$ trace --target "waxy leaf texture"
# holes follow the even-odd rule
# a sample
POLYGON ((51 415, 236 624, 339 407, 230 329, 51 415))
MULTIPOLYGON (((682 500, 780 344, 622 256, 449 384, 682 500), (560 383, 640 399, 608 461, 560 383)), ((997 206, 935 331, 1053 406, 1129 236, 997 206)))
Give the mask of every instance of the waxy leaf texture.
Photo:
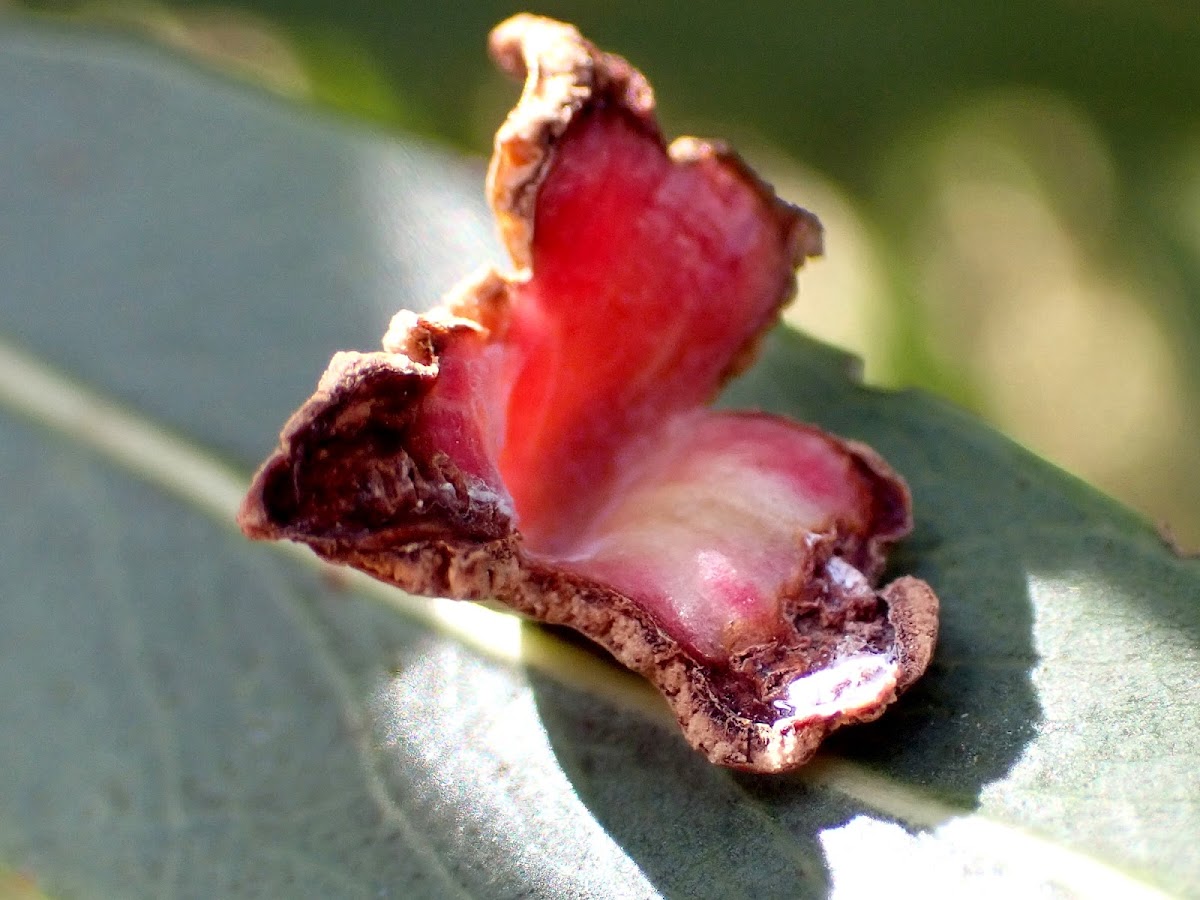
POLYGON ((236 534, 217 494, 224 468, 199 465, 212 454, 231 463, 235 495, 332 344, 369 346, 399 300, 422 304, 460 273, 461 259, 497 252, 476 186, 481 171, 418 144, 361 132, 198 72, 167 55, 123 40, 11 25, 0 36, 0 131, 6 168, 0 186, 0 477, 7 501, 0 510, 0 864, 51 897, 173 897, 822 896, 867 892, 1013 895, 1051 890, 1080 896, 1189 894, 1200 881, 1200 714, 1192 696, 1200 675, 1200 568, 1171 554, 1134 516, 937 399, 861 388, 844 357, 784 331, 771 338, 759 365, 731 387, 726 401, 808 419, 879 448, 908 479, 920 502, 914 531, 892 563, 929 581, 944 600, 940 646, 928 674, 883 720, 836 737, 808 770, 780 780, 733 774, 707 765, 678 738, 666 717, 613 666, 564 667, 571 645, 503 616, 465 628, 439 605, 396 607, 236 534), (120 443, 138 430, 98 402, 110 401, 175 441, 120 443), (30 359, 70 380, 29 396, 30 359), (152 477, 153 461, 181 447, 197 459, 152 477))

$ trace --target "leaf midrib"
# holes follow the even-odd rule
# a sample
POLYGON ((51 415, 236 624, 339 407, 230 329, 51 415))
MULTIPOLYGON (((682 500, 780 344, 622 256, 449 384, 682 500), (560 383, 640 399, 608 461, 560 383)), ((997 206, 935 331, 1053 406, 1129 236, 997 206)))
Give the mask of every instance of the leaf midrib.
MULTIPOLYGON (((0 406, 101 455, 124 470, 178 498, 232 530, 248 476, 193 443, 82 384, 0 337, 0 406)), ((480 606, 441 599, 416 598, 353 570, 338 570, 350 588, 391 605, 410 618, 493 659, 535 670, 567 686, 581 689, 665 725, 671 723, 667 707, 644 681, 615 671, 600 659, 544 633, 523 626, 519 642, 511 639, 519 617, 480 606)), ((895 781, 857 763, 824 753, 797 775, 804 782, 834 790, 899 822, 930 831, 956 821, 970 821, 988 842, 1020 848, 1022 860, 1049 861, 1048 868, 1068 887, 1098 894, 1102 889, 1124 891, 1124 896, 1164 897, 1156 888, 1116 868, 1019 827, 939 800, 925 790, 895 781)), ((270 546, 311 568, 324 569, 329 566, 301 545, 279 542, 270 546)))

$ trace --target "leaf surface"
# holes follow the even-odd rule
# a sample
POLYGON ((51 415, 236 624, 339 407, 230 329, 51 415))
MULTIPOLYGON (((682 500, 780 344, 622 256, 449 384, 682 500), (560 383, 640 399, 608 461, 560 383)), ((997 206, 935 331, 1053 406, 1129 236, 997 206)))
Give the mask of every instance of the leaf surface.
POLYGON ((482 203, 482 168, 295 111, 130 42, 11 25, 0 36, 0 132, 6 171, 0 182, 0 476, 9 500, 0 509, 0 866, 52 896, 852 896, 866 890, 1007 895, 1051 885, 1069 894, 1191 892, 1200 879, 1192 838, 1200 829, 1200 563, 1178 559, 1134 516, 945 404, 920 394, 883 394, 858 386, 844 357, 784 331, 770 341, 760 365, 730 389, 729 403, 792 414, 876 446, 912 483, 918 524, 893 566, 927 579, 943 598, 943 636, 931 672, 882 721, 841 734, 814 766, 786 779, 750 778, 711 768, 684 745, 656 702, 628 678, 555 634, 468 608, 396 601, 237 536, 224 503, 337 348, 371 348, 395 307, 427 307, 462 274, 498 255, 482 203), (173 451, 187 464, 153 466, 173 451))

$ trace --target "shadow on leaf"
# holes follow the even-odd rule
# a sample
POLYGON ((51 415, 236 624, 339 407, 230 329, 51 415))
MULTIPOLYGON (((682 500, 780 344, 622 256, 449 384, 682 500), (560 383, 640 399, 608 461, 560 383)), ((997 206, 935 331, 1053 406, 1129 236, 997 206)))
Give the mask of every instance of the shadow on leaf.
MULTIPOLYGON (((810 421, 878 448, 910 481, 916 500, 917 528, 893 556, 893 576, 907 571, 930 581, 944 604, 939 647, 930 671, 880 721, 838 731, 825 750, 968 813, 977 806, 984 787, 1006 776, 1032 739, 1042 714, 1030 677, 1037 663, 1028 577, 1044 560, 1033 557, 1034 543, 1012 543, 1023 488, 1012 483, 1018 470, 996 465, 995 453, 1025 455, 1002 439, 973 428, 956 431, 952 412, 922 398, 869 392, 846 377, 850 360, 807 340, 783 332, 769 340, 759 364, 729 391, 729 405, 752 406, 810 421), (990 454, 973 445, 986 436, 990 454)), ((583 802, 665 896, 825 896, 834 876, 827 864, 821 834, 859 815, 888 818, 904 812, 831 788, 828 781, 801 773, 781 778, 751 776, 715 769, 658 724, 600 707, 559 685, 534 681, 538 707, 555 752, 583 802)))

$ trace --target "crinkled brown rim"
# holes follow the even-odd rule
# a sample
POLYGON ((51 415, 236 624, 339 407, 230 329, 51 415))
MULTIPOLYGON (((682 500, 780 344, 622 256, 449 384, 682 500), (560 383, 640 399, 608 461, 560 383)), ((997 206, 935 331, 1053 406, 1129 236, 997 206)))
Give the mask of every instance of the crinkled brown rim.
MULTIPOLYGON (((401 528, 357 533, 342 523, 288 518, 305 503, 300 467, 313 446, 323 452, 354 436, 359 423, 383 410, 398 430, 407 427, 404 415, 436 381, 439 355, 455 340, 502 336, 507 318, 509 278, 490 271, 460 288, 437 315, 408 319, 385 338, 385 352, 338 354, 315 394, 288 422, 278 451, 258 471, 238 519, 250 537, 300 540, 331 561, 349 564, 413 593, 475 600, 499 597, 512 608, 548 623, 571 626, 610 651, 620 662, 651 680, 667 699, 690 743, 716 764, 758 772, 783 772, 807 761, 827 734, 843 724, 873 719, 927 668, 936 642, 938 601, 929 586, 915 578, 900 578, 880 592, 892 633, 892 675, 874 698, 830 715, 759 722, 737 706, 744 697, 728 676, 693 655, 645 610, 619 592, 529 557, 510 519, 494 510, 484 515, 468 501, 462 477, 447 459, 396 458, 396 466, 407 480, 397 495, 412 503, 437 497, 445 508, 441 534, 415 533, 401 528), (455 501, 446 504, 445 484, 455 501)), ((599 52, 569 25, 522 14, 503 23, 492 33, 491 51, 504 69, 527 78, 521 100, 499 132, 488 180, 490 198, 519 278, 528 277, 537 191, 552 164, 557 142, 575 116, 592 107, 607 106, 633 118, 662 144, 653 116, 654 100, 646 81, 624 59, 599 52)), ((903 482, 871 448, 826 436, 857 463, 871 485, 876 508, 873 529, 853 560, 871 579, 879 575, 886 546, 910 530, 908 490, 903 482)), ((821 251, 821 230, 816 218, 784 203, 723 145, 681 138, 669 150, 677 164, 714 156, 748 184, 789 224, 794 263, 821 251)), ((795 281, 790 271, 779 285, 778 308, 791 297, 795 281)), ((740 352, 726 374, 731 375, 749 362, 756 339, 740 352)), ((835 552, 838 536, 834 533, 815 536, 827 555, 835 552)))

